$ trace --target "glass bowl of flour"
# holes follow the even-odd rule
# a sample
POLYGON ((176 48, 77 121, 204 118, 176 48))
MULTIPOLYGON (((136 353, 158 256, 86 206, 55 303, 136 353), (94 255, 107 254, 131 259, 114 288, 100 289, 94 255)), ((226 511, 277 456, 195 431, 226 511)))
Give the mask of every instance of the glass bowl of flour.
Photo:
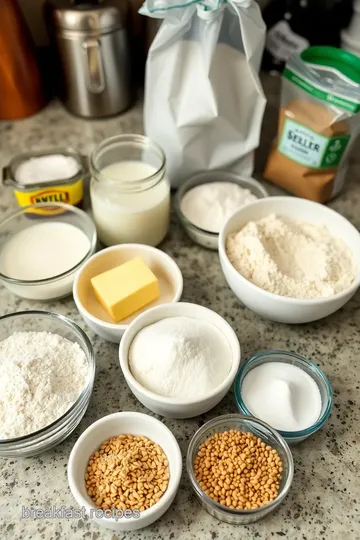
POLYGON ((237 209, 255 201, 269 196, 264 187, 255 179, 243 177, 235 173, 221 170, 215 170, 201 172, 190 178, 178 189, 175 199, 175 207, 182 226, 190 238, 196 243, 208 249, 217 250, 219 233, 227 220, 237 209))
POLYGON ((83 417, 88 406, 93 387, 95 372, 95 358, 93 348, 89 339, 83 330, 75 323, 63 315, 44 311, 26 311, 0 316, 0 364, 1 368, 0 389, 0 457, 25 457, 37 455, 50 449, 60 443, 72 433, 83 417))

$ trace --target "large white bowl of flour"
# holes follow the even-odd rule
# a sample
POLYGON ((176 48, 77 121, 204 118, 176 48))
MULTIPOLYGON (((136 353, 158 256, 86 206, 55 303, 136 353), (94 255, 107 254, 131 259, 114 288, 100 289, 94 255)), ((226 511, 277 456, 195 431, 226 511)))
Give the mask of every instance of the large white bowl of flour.
POLYGON ((129 326, 125 332, 120 343, 119 356, 122 372, 132 392, 141 403, 153 412, 169 418, 188 418, 201 415, 217 405, 226 394, 232 385, 238 370, 241 356, 240 345, 234 330, 221 316, 209 309, 195 304, 178 302, 155 307, 138 316, 129 326))
POLYGON ((326 317, 344 306, 356 292, 360 284, 360 234, 352 224, 337 212, 321 204, 294 197, 273 197, 257 201, 238 210, 228 220, 219 236, 219 253, 222 270, 230 288, 243 304, 266 319, 283 323, 306 323, 326 317), (240 242, 248 242, 248 250, 244 249, 244 243, 236 256, 236 247, 231 239, 251 222, 258 222, 272 215, 290 224, 302 222, 308 224, 312 241, 307 244, 307 227, 291 244, 288 251, 280 238, 282 234, 275 230, 273 239, 258 251, 253 242, 258 242, 256 226, 250 231, 246 239, 239 239, 240 242), (317 228, 325 227, 325 233, 335 239, 334 245, 325 247, 326 257, 322 257, 321 249, 323 237, 316 241, 317 228), (339 276, 327 291, 327 278, 331 282, 333 272, 339 276), (296 274, 296 278, 287 291, 288 277, 296 274), (259 287, 259 268, 266 277, 259 287), (252 267, 252 272, 246 272, 247 256, 252 267), (269 268, 269 255, 276 262, 269 268), (323 296, 305 297, 313 294, 323 294, 323 296), (281 266, 281 271, 277 273, 277 266, 281 266), (229 252, 229 241, 233 243, 229 252), (279 252, 281 252, 281 264, 279 260, 279 252), (331 260, 335 267, 331 267, 331 260), (254 239, 250 238, 253 232, 254 239))

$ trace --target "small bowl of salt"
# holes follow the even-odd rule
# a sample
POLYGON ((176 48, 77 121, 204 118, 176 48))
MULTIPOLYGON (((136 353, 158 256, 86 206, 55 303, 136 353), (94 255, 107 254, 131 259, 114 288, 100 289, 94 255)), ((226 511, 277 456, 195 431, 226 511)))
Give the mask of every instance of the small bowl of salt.
POLYGON ((243 364, 236 377, 234 390, 236 403, 240 412, 246 415, 254 416, 267 423, 281 434, 288 444, 296 444, 304 440, 324 426, 330 414, 332 406, 332 388, 326 376, 318 366, 304 357, 295 353, 287 351, 273 350, 258 353, 243 364))
MULTIPOLYGON (((4 167, 2 173, 4 185, 13 187, 17 203, 21 207, 43 202, 52 203, 65 203, 77 206, 82 206, 84 191, 84 181, 88 175, 88 170, 86 158, 73 150, 68 148, 58 148, 47 151, 34 151, 15 156, 6 167, 4 167)), ((57 213, 57 209, 49 206, 46 211, 39 212, 50 214, 57 213)))
POLYGON ((178 189, 175 199, 175 207, 182 225, 190 238, 196 243, 208 249, 217 250, 219 234, 228 218, 238 209, 261 198, 265 198, 269 196, 264 187, 256 180, 244 177, 232 172, 219 170, 201 172, 190 178, 178 189))

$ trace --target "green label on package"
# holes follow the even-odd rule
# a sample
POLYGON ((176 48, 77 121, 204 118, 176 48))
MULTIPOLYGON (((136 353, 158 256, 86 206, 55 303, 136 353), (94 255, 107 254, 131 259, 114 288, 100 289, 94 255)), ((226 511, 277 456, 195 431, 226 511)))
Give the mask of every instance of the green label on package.
POLYGON ((294 161, 300 164, 311 168, 322 169, 337 167, 340 162, 350 138, 349 134, 330 137, 323 136, 303 125, 288 118, 286 118, 278 148, 279 152, 294 161))

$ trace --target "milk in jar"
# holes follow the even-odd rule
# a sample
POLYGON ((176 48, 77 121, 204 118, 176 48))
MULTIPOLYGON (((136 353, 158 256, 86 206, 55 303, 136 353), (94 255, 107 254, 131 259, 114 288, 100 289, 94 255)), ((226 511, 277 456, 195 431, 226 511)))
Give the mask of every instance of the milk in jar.
POLYGON ((165 237, 169 227, 170 203, 170 187, 165 174, 165 156, 160 148, 145 137, 137 135, 115 137, 107 140, 94 152, 91 159, 92 163, 91 198, 94 218, 100 240, 107 246, 123 243, 140 243, 155 246, 159 244, 165 237), (106 150, 106 142, 110 150, 106 150))

